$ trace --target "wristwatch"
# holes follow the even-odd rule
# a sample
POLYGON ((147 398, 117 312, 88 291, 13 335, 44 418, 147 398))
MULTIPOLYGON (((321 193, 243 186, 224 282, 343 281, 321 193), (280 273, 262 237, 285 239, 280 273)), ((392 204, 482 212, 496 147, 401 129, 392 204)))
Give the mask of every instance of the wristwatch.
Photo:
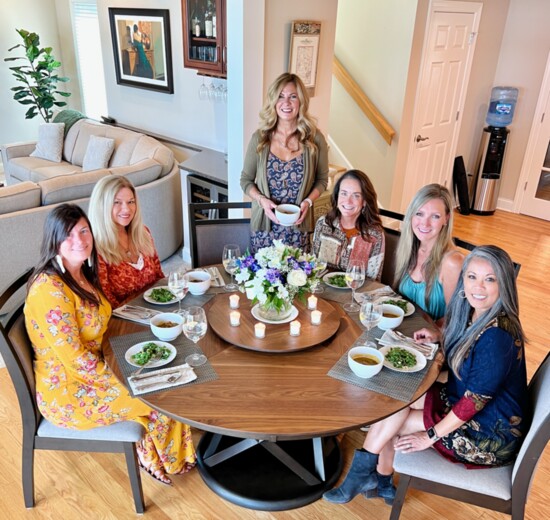
POLYGON ((435 441, 439 440, 440 438, 437 434, 434 427, 431 427, 426 430, 426 432, 430 440, 435 441))

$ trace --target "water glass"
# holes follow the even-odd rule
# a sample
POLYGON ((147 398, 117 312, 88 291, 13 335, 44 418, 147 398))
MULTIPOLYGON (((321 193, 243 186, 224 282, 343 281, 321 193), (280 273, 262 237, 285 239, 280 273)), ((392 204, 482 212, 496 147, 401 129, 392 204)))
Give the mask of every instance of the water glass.
POLYGON ((184 270, 177 270, 170 272, 168 280, 168 287, 171 292, 178 298, 178 309, 177 313, 181 315, 182 313, 181 301, 185 296, 188 290, 187 282, 187 278, 184 270))
POLYGON ((225 285, 225 290, 229 292, 235 291, 238 289, 238 285, 234 282, 233 275, 237 268, 237 260, 241 255, 240 247, 236 244, 229 244, 224 246, 222 257, 222 262, 225 269, 231 276, 231 283, 225 285))
MULTIPOLYGON (((201 339, 204 337, 207 331, 207 320, 205 312, 202 307, 195 306, 191 306, 184 312, 183 332, 185 336, 196 344, 201 339)), ((186 357, 185 361, 189 366, 194 367, 200 366, 206 362, 206 355, 199 353, 195 353, 186 357)))
POLYGON ((377 348, 373 341, 369 341, 370 330, 374 328, 381 320, 383 312, 383 306, 381 303, 374 301, 370 297, 366 297, 361 304, 359 316, 361 322, 367 330, 367 339, 366 346, 377 348))
POLYGON ((347 268, 345 277, 346 283, 352 290, 351 302, 342 306, 346 312, 357 312, 360 310, 360 306, 355 301, 355 291, 364 284, 365 278, 365 264, 362 262, 350 261, 347 268))

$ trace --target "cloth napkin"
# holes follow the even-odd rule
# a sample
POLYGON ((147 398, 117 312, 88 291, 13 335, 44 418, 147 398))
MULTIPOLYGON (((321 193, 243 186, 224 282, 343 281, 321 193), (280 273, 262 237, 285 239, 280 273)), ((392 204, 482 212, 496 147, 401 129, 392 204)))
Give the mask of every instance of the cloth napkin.
POLYGON ((211 275, 211 286, 214 287, 223 287, 226 285, 224 279, 219 270, 217 267, 211 267, 207 268, 203 268, 199 269, 208 273, 211 275))
POLYGON ((118 317, 146 325, 149 325, 150 318, 162 312, 143 307, 131 305, 122 305, 122 306, 113 310, 112 314, 118 317))
POLYGON ((390 286, 386 285, 369 291, 357 292, 355 294, 355 300, 361 304, 366 295, 370 295, 374 300, 378 300, 382 298, 387 299, 402 299, 402 297, 396 293, 394 291, 390 286))
POLYGON ((380 345, 385 346, 398 346, 396 347, 405 346, 410 347, 420 352, 429 360, 432 360, 438 348, 438 343, 418 343, 414 341, 414 339, 403 335, 391 329, 385 331, 381 338, 378 341, 380 345))
POLYGON ((186 363, 181 365, 169 367, 149 372, 146 374, 141 374, 135 377, 128 377, 127 381, 131 388, 134 395, 139 395, 150 392, 156 391, 161 389, 179 386, 195 380, 197 376, 193 369, 186 363), (172 383, 168 382, 168 378, 173 375, 181 375, 178 379, 172 383))

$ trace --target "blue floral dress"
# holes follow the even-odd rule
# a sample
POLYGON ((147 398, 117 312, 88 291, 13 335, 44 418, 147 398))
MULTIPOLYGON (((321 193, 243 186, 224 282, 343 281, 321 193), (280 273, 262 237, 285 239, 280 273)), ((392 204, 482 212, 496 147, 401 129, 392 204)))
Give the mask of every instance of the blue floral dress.
MULTIPOLYGON (((266 168, 270 199, 277 204, 289 203, 297 204, 297 199, 304 176, 303 153, 287 162, 280 159, 270 151, 268 156, 266 168)), ((255 253, 258 249, 271 246, 274 240, 280 240, 284 243, 305 250, 309 250, 309 233, 300 231, 294 227, 287 227, 273 223, 270 231, 256 231, 251 233, 251 245, 252 253, 255 253)))

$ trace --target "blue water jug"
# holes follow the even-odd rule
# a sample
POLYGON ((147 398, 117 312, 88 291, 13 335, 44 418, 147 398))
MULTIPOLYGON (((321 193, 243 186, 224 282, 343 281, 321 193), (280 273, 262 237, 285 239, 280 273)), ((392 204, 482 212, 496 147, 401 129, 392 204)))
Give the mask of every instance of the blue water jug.
POLYGON ((486 120, 487 124, 494 127, 505 127, 512 123, 516 103, 518 95, 518 89, 513 87, 503 87, 497 86, 492 89, 490 102, 486 120))

